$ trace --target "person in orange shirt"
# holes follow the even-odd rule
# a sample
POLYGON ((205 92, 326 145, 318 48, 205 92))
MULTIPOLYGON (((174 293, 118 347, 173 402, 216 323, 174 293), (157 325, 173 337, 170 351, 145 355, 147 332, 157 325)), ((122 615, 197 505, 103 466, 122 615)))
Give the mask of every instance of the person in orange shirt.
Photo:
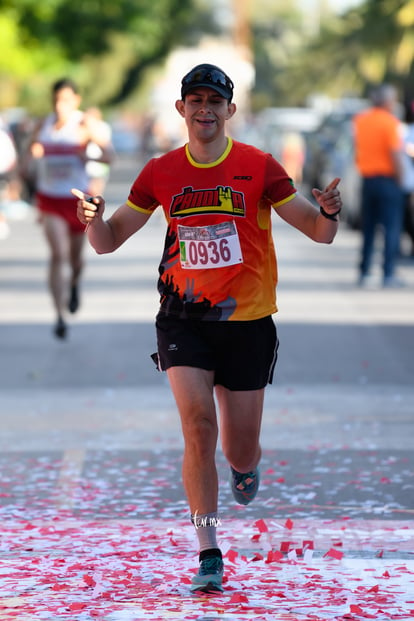
POLYGON ((399 247, 403 215, 403 195, 401 187, 403 147, 400 122, 394 113, 397 103, 397 92, 394 86, 383 84, 372 92, 372 107, 356 115, 354 119, 354 132, 356 165, 362 178, 362 245, 359 280, 360 286, 367 286, 370 282, 370 271, 374 250, 375 236, 378 226, 382 224, 384 236, 383 272, 383 287, 397 287, 404 284, 395 277, 395 265, 399 247))

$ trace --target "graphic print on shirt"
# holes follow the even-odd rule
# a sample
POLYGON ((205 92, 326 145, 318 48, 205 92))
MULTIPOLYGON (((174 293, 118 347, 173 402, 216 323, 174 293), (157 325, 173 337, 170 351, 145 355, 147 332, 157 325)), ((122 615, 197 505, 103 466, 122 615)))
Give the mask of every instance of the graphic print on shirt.
POLYGON ((243 194, 233 190, 229 187, 218 186, 214 189, 194 190, 191 186, 184 188, 182 193, 173 197, 170 209, 170 218, 179 217, 204 213, 215 213, 228 214, 234 216, 245 216, 245 203, 243 194))

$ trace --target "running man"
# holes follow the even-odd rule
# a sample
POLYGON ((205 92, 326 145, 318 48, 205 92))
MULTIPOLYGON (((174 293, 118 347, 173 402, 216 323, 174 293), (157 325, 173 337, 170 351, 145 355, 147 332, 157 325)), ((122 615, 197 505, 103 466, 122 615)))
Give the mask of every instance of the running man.
POLYGON ((219 429, 215 398, 218 404, 222 450, 229 463, 231 485, 235 501, 246 506, 254 499, 259 487, 260 433, 265 386, 271 382, 278 349, 277 331, 272 316, 277 310, 276 301, 277 267, 271 229, 271 212, 275 213, 316 242, 331 243, 336 235, 341 202, 337 178, 324 190, 312 190, 319 209, 297 192, 286 172, 274 158, 252 146, 237 142, 226 135, 226 123, 236 112, 231 79, 218 67, 208 64, 195 66, 181 81, 181 98, 174 104, 187 125, 189 143, 147 163, 132 185, 128 199, 107 221, 103 219, 105 204, 103 199, 95 198, 91 204, 77 189, 79 219, 88 229, 89 241, 98 253, 112 252, 143 227, 156 209, 161 205, 167 221, 165 245, 159 268, 160 307, 156 319, 158 367, 166 372, 180 415, 185 446, 182 470, 183 481, 199 543, 199 569, 192 581, 192 591, 222 591, 223 563, 216 532, 220 522, 218 514, 218 481, 215 458, 219 429))
POLYGON ((79 307, 79 283, 83 265, 84 226, 79 222, 76 213, 77 202, 70 191, 73 186, 78 185, 86 193, 89 189, 87 168, 88 157, 86 151, 89 143, 97 144, 100 149, 99 161, 109 163, 113 156, 113 150, 107 132, 103 132, 99 122, 84 114, 79 108, 81 100, 77 87, 71 79, 61 79, 52 86, 53 113, 43 120, 36 129, 30 147, 30 154, 36 161, 36 203, 50 252, 48 281, 56 313, 56 322, 53 330, 56 337, 62 339, 67 336, 67 325, 64 317, 66 309, 73 314, 79 307), (66 263, 70 264, 71 271, 69 286, 66 282, 64 271, 66 263))

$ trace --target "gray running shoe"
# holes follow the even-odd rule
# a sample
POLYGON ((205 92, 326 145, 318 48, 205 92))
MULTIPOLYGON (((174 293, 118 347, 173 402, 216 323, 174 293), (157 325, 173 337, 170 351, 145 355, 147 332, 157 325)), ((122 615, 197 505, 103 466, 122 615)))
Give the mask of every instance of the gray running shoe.
POLYGON ((259 468, 247 473, 240 473, 231 467, 231 487, 234 498, 238 504, 247 505, 255 498, 259 487, 260 479, 259 468))
POLYGON ((223 591, 222 583, 223 575, 223 570, 224 568, 222 558, 218 556, 208 556, 201 561, 198 572, 192 579, 192 584, 190 588, 191 592, 217 593, 223 591))

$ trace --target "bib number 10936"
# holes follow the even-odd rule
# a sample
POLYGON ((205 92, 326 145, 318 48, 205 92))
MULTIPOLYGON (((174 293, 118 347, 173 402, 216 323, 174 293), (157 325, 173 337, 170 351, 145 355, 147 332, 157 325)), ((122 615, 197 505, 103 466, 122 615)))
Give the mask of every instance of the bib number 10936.
POLYGON ((218 225, 212 225, 205 227, 188 227, 178 226, 181 265, 185 269, 204 269, 222 267, 233 265, 242 262, 242 255, 239 240, 235 223, 231 222, 218 225))

